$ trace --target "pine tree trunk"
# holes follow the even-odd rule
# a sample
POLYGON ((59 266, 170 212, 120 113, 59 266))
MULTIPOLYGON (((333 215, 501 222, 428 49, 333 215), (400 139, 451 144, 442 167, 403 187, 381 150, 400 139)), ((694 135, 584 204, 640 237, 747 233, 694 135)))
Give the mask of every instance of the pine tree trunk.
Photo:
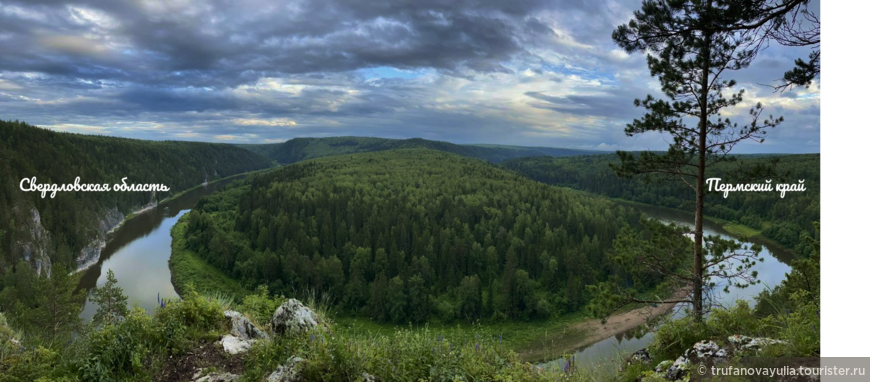
POLYGON ((711 35, 706 31, 702 50, 703 68, 700 98, 700 108, 698 150, 698 169, 696 183, 695 224, 694 231, 694 252, 693 291, 692 301, 693 305, 693 317, 696 322, 701 322, 703 318, 703 265, 704 261, 703 246, 703 227, 704 195, 706 156, 707 145, 706 140, 708 115, 707 110, 707 98, 709 90, 708 80, 710 56, 711 35))

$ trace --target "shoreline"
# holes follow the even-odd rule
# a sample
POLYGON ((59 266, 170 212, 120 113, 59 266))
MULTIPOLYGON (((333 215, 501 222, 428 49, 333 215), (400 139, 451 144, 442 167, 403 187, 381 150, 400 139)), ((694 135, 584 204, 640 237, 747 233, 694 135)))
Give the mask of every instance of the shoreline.
MULTIPOLYGON (((99 254, 92 259, 70 272, 70 274, 79 273, 85 271, 99 263, 103 250, 111 239, 111 235, 130 220, 144 213, 155 209, 162 204, 168 202, 196 189, 206 186, 206 182, 182 191, 174 195, 169 196, 161 200, 152 201, 125 215, 124 218, 105 233, 103 239, 98 238, 94 241, 99 243, 99 254)), ((213 180, 210 183, 218 182, 238 177, 246 176, 255 173, 268 170, 274 167, 262 169, 236 174, 213 180)))
MULTIPOLYGON (((678 303, 668 303, 655 306, 644 306, 620 313, 614 314, 607 318, 607 322, 602 324, 601 320, 592 318, 568 325, 563 329, 563 333, 582 333, 583 337, 578 341, 571 341, 567 343, 559 344, 551 343, 551 347, 544 347, 518 352, 520 359, 529 362, 548 362, 559 358, 562 354, 571 353, 592 345, 616 335, 635 328, 645 323, 649 319, 671 312, 678 303)), ((667 300, 683 298, 689 294, 691 290, 690 285, 676 290, 667 300)))

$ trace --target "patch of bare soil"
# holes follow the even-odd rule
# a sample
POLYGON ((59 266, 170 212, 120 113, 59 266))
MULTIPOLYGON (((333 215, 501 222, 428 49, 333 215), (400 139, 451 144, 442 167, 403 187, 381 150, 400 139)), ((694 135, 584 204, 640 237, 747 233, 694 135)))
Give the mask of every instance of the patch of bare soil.
POLYGON ((191 381, 197 369, 213 367, 216 371, 240 374, 244 371, 244 361, 240 355, 228 355, 220 346, 216 346, 214 342, 205 341, 198 344, 193 349, 182 355, 175 355, 166 360, 162 368, 156 377, 156 381, 166 382, 173 381, 191 381))
MULTIPOLYGON (((668 303, 655 306, 646 306, 610 316, 604 324, 599 319, 590 319, 568 326, 565 333, 582 333, 579 339, 574 339, 570 341, 552 341, 548 349, 533 349, 524 351, 519 354, 520 358, 526 360, 537 360, 546 354, 564 354, 596 343, 644 324, 649 319, 670 312, 676 304, 668 303)), ((681 299, 690 293, 690 288, 686 287, 675 292, 669 300, 681 299)))

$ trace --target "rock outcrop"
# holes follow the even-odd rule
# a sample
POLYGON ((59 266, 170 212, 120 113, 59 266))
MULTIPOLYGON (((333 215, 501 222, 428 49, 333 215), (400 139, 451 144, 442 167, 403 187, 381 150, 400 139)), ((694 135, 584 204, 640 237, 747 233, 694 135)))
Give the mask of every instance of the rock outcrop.
POLYGON ((23 223, 14 236, 14 244, 12 249, 13 253, 19 252, 14 258, 21 258, 30 264, 39 276, 49 277, 51 273, 51 262, 48 249, 52 248, 51 235, 42 225, 40 214, 36 208, 31 207, 28 209, 16 209, 17 220, 23 223))
POLYGON ((285 363, 281 365, 272 373, 267 378, 267 382, 297 382, 302 380, 296 366, 305 361, 299 357, 290 357, 285 363))
POLYGON ((235 311, 228 310, 224 312, 224 316, 231 319, 232 326, 230 334, 224 335, 220 342, 226 352, 234 355, 248 351, 255 341, 261 339, 265 339, 269 336, 257 327, 240 313, 235 311))
MULTIPOLYGON (((739 335, 733 335, 728 338, 728 344, 731 348, 720 347, 716 342, 708 340, 697 342, 674 361, 667 360, 661 362, 655 367, 654 372, 646 372, 645 376, 640 379, 642 381, 647 379, 656 380, 664 379, 669 381, 688 380, 690 373, 694 368, 691 364, 711 361, 715 363, 723 362, 734 356, 755 356, 757 351, 767 346, 787 343, 784 341, 760 337, 756 338, 739 335)), ((649 356, 645 348, 633 354, 628 360, 628 365, 645 359, 644 355, 649 356)))
POLYGON ((201 371, 197 371, 193 377, 193 382, 234 382, 241 378, 237 375, 229 373, 210 373, 204 376, 200 376, 201 371))
POLYGON ((272 332, 277 335, 287 335, 304 332, 322 325, 324 325, 322 321, 317 314, 296 299, 289 299, 276 309, 271 322, 272 332))
POLYGON ((125 218, 124 214, 120 212, 116 207, 107 212, 105 216, 100 221, 98 225, 97 237, 93 240, 81 250, 76 258, 76 271, 80 271, 86 269, 92 265, 99 261, 100 255, 102 250, 105 246, 107 236, 124 222, 125 218))
POLYGON ((240 313, 235 311, 228 310, 224 312, 224 316, 230 318, 232 323, 231 334, 232 334, 244 339, 261 339, 268 338, 267 334, 258 328, 249 320, 240 313))
POLYGON ((728 338, 728 341, 739 351, 758 351, 765 347, 776 344, 783 344, 787 343, 784 341, 761 337, 751 337, 739 335, 733 335, 728 338))

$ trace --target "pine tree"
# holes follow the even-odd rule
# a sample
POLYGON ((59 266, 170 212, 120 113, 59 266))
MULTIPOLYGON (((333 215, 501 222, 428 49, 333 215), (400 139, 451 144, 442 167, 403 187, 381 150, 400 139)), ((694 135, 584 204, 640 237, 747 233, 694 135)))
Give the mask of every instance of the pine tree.
POLYGON ((116 323, 128 314, 127 302, 128 298, 123 293, 123 289, 117 285, 117 281, 113 272, 110 268, 107 273, 107 280, 103 286, 95 288, 89 298, 91 302, 95 303, 98 307, 96 312, 92 319, 94 324, 99 325, 116 323))
POLYGON ((408 303, 407 296, 405 293, 405 284, 399 275, 390 280, 386 295, 386 301, 387 309, 390 319, 395 323, 401 323, 405 318, 406 307, 408 303))
MULTIPOLYGON (((724 109, 738 105, 743 99, 744 90, 732 91, 737 82, 723 78, 728 72, 745 68, 757 54, 757 36, 751 31, 728 28, 746 21, 747 12, 729 1, 697 0, 680 0, 658 1, 646 0, 629 23, 619 26, 613 33, 613 40, 628 53, 641 51, 648 52, 647 59, 651 75, 659 79, 665 99, 648 98, 635 100, 635 105, 648 110, 644 116, 627 125, 625 132, 628 136, 650 132, 667 133, 673 138, 666 153, 642 152, 639 157, 627 152, 618 152, 621 163, 613 168, 621 175, 630 176, 641 174, 650 179, 671 179, 681 181, 694 191, 695 214, 691 304, 694 318, 700 322, 704 309, 704 287, 708 277, 706 272, 711 264, 718 264, 722 258, 707 259, 707 254, 714 255, 722 251, 705 247, 703 230, 706 170, 722 162, 734 159, 728 155, 738 143, 748 140, 763 142, 767 130, 781 124, 782 118, 761 119, 763 108, 760 103, 750 109, 750 122, 744 126, 720 117, 724 109), (688 125, 687 121, 697 121, 695 126, 688 125)), ((765 168, 755 168, 746 178, 768 175, 765 168)), ((758 254, 747 250, 746 255, 752 257, 758 254)))
POLYGON ((37 278, 35 284, 35 308, 31 313, 31 317, 34 327, 43 330, 50 339, 57 339, 71 333, 81 325, 81 319, 79 315, 86 297, 85 289, 77 290, 77 278, 69 274, 68 270, 61 264, 53 268, 50 277, 37 278))

